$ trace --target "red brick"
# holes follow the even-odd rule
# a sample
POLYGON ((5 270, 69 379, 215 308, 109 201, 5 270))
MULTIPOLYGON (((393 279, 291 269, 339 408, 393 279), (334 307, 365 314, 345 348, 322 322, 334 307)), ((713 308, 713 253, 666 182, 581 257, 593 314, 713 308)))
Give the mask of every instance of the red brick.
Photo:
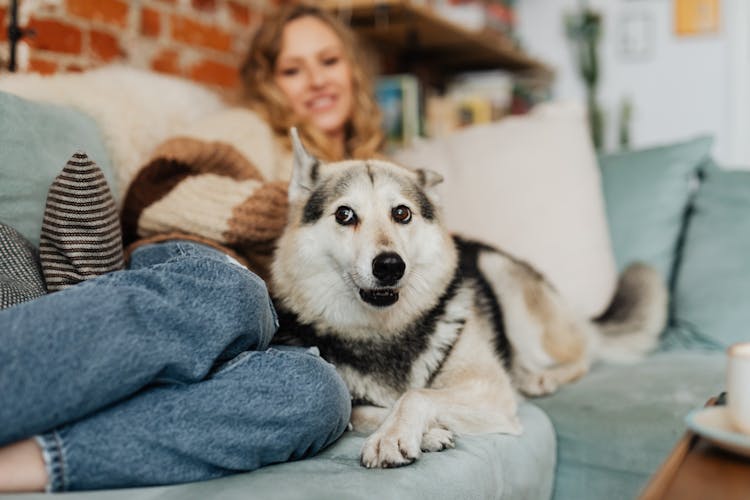
POLYGON ((191 4, 194 9, 201 11, 208 12, 212 12, 216 10, 216 0, 191 0, 191 4))
POLYGON ((80 65, 76 64, 70 64, 65 67, 65 72, 74 73, 80 73, 86 70, 85 69, 85 68, 80 65))
POLYGON ((129 3, 121 0, 66 0, 67 12, 72 15, 93 21, 97 21, 121 27, 126 27, 128 22, 129 10, 129 3))
POLYGON ((227 52, 231 51, 232 45, 232 36, 226 32, 217 27, 203 24, 181 16, 171 15, 171 36, 176 41, 192 45, 214 49, 227 52))
POLYGON ((238 69, 234 66, 228 65, 209 60, 204 60, 199 63, 191 67, 189 73, 189 77, 194 80, 202 83, 229 88, 234 88, 239 84, 238 69))
POLYGON ((56 73, 58 68, 57 64, 54 62, 32 57, 29 61, 28 71, 38 73, 44 75, 48 75, 56 73))
POLYGON ((231 15, 235 22, 244 26, 248 26, 252 23, 253 17, 252 12, 248 6, 241 4, 237 2, 230 1, 228 4, 230 11, 231 15))
POLYGON ((144 7, 141 11, 141 16, 140 33, 145 36, 150 37, 158 37, 161 31, 161 17, 159 12, 154 9, 144 7))
POLYGON ((174 49, 164 49, 153 58, 151 62, 151 68, 158 72, 176 75, 180 75, 181 71, 179 59, 179 52, 174 49))
POLYGON ((0 41, 4 41, 7 40, 7 27, 5 17, 6 17, 7 9, 6 7, 0 7, 0 41))
POLYGON ((69 54, 80 54, 82 47, 82 34, 80 29, 70 24, 52 20, 41 20, 32 18, 27 27, 35 31, 35 36, 26 39, 27 43, 33 48, 37 49, 69 54))
POLYGON ((123 57, 126 55, 119 42, 118 38, 108 33, 97 30, 90 30, 90 46, 93 53, 96 58, 105 62, 109 62, 115 59, 123 57))

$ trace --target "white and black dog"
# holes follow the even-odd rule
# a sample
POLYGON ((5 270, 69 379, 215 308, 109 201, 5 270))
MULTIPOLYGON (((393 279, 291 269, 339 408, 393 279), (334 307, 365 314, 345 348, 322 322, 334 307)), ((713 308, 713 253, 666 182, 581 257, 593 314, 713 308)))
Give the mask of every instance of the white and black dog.
POLYGON ((295 164, 289 191, 290 209, 288 226, 279 241, 273 264, 272 288, 282 322, 277 342, 319 347, 322 357, 333 363, 349 387, 353 400, 352 424, 356 430, 375 430, 365 442, 360 461, 365 467, 394 467, 412 463, 424 451, 437 451, 453 446, 454 434, 496 432, 520 435, 522 428, 517 415, 518 391, 528 395, 544 395, 585 374, 594 358, 634 358, 652 349, 666 319, 667 293, 657 272, 644 265, 632 265, 624 272, 611 305, 602 317, 593 320, 578 316, 533 267, 495 248, 451 236, 444 226, 433 189, 441 176, 426 170, 412 170, 381 160, 322 163, 310 155, 292 130, 295 164))

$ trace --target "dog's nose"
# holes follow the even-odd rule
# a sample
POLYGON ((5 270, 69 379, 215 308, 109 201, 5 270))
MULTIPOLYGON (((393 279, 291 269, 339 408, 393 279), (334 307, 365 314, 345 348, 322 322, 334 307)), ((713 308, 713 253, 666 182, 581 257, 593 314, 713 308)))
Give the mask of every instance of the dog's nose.
POLYGON ((393 286, 404 274, 406 265, 402 258, 397 254, 393 252, 388 252, 377 255, 372 262, 372 274, 385 286, 393 286))

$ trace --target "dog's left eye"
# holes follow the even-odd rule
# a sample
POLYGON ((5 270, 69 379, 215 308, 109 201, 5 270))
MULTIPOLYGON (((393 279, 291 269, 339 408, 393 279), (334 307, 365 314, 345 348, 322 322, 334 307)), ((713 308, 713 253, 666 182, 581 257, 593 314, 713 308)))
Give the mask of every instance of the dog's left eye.
POLYGON ((404 205, 400 205, 392 209, 392 216, 395 221, 402 224, 406 224, 410 222, 412 218, 412 214, 410 209, 404 205))
POLYGON ((336 209, 335 216, 336 221, 341 225, 349 225, 354 224, 358 221, 357 216, 353 209, 349 207, 345 206, 341 206, 336 209))

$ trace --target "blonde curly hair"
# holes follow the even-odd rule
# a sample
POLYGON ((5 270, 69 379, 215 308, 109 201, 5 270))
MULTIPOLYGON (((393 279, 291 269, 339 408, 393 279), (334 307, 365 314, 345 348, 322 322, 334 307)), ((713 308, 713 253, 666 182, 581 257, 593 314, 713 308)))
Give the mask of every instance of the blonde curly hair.
POLYGON ((255 33, 245 60, 240 69, 244 98, 247 104, 267 121, 280 141, 290 148, 288 132, 290 127, 297 126, 308 148, 315 154, 323 159, 331 161, 343 159, 335 157, 336 151, 326 135, 309 124, 301 122, 274 81, 276 63, 281 50, 283 29, 291 21, 308 16, 315 17, 330 27, 342 42, 346 59, 351 69, 353 97, 353 110, 345 132, 345 155, 352 158, 370 158, 378 155, 384 139, 381 129, 381 113, 374 95, 374 75, 370 71, 372 58, 364 50, 351 30, 332 15, 316 6, 302 3, 282 6, 270 14, 255 33))

